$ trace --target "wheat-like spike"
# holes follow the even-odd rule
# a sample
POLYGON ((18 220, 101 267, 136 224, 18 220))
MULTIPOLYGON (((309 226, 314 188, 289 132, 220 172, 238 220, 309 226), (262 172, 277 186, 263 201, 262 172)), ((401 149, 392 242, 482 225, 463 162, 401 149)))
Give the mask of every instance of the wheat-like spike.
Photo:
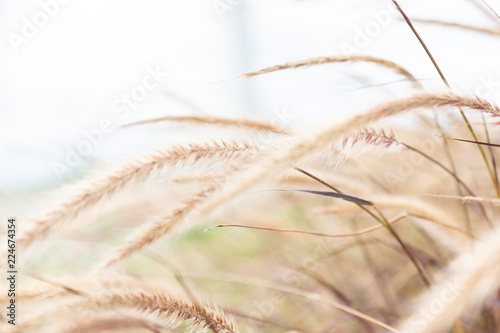
POLYGON ((342 144, 342 148, 345 149, 349 147, 353 147, 356 143, 361 142, 370 145, 377 146, 381 145, 387 148, 392 146, 396 146, 400 143, 396 139, 392 130, 388 133, 383 129, 377 130, 370 127, 356 131, 353 135, 344 138, 342 144))
POLYGON ((156 241, 166 234, 179 228, 181 223, 185 217, 193 211, 211 195, 215 192, 218 187, 217 183, 211 183, 204 189, 197 193, 180 207, 176 209, 171 213, 157 217, 153 222, 142 226, 140 230, 136 230, 133 234, 131 239, 127 241, 116 250, 111 257, 107 258, 100 264, 96 267, 96 271, 109 267, 130 257, 130 256, 156 241))
POLYGON ((138 183, 144 180, 154 173, 162 170, 167 167, 171 167, 182 163, 186 165, 192 164, 202 160, 213 160, 236 159, 248 152, 255 152, 257 147, 246 143, 240 144, 233 141, 220 143, 214 142, 210 144, 170 147, 127 163, 120 167, 102 176, 92 178, 83 184, 67 199, 43 215, 31 221, 28 229, 19 236, 17 243, 19 250, 26 250, 33 242, 43 238, 57 225, 65 221, 76 217, 106 198, 114 194, 126 186, 138 183))
POLYGON ((492 35, 500 36, 500 31, 486 28, 476 27, 464 24, 458 23, 449 22, 437 20, 419 19, 411 19, 412 22, 418 22, 422 23, 435 24, 445 26, 461 28, 462 29, 485 33, 492 35))
POLYGON ((241 74, 241 77, 248 78, 259 75, 281 70, 300 67, 324 64, 326 63, 355 62, 370 62, 393 70, 399 74, 404 76, 412 82, 416 87, 420 88, 422 86, 411 73, 401 66, 391 61, 381 58, 374 57, 366 55, 349 55, 345 56, 330 56, 313 58, 286 63, 265 68, 255 71, 248 72, 241 74))
MULTIPOLYGON (((121 312, 123 308, 146 311, 152 314, 180 314, 174 311, 169 313, 169 309, 178 310, 188 309, 187 314, 197 314, 205 318, 212 319, 211 327, 216 328, 224 327, 228 331, 237 332, 237 327, 227 316, 222 314, 215 306, 202 305, 197 301, 188 300, 181 296, 158 289, 156 285, 141 279, 127 277, 109 278, 105 275, 94 275, 84 278, 68 278, 58 281, 57 284, 64 285, 70 284, 79 291, 81 296, 72 295, 73 302, 47 310, 25 319, 21 325, 16 325, 14 332, 24 331, 24 328, 36 326, 41 323, 52 320, 51 314, 59 317, 63 311, 70 313, 79 312, 88 309, 96 309, 100 311, 118 308, 121 312), (175 300, 180 297, 179 302, 169 302, 169 300, 175 300), (163 304, 160 300, 167 300, 163 304)), ((212 279, 274 290, 316 301, 371 323, 391 332, 399 332, 392 327, 372 317, 343 304, 338 303, 318 294, 261 278, 253 278, 247 275, 230 274, 214 275, 212 271, 211 275, 189 274, 180 273, 180 277, 200 279, 212 279)), ((47 292, 52 291, 54 296, 68 296, 71 294, 66 290, 60 288, 52 283, 48 288, 47 292)))
POLYGON ((176 122, 186 122, 202 124, 212 124, 216 125, 249 128, 254 130, 263 131, 281 134, 288 134, 287 130, 276 126, 269 123, 246 119, 233 119, 221 117, 207 116, 166 116, 157 118, 139 121, 127 124, 121 127, 126 127, 144 124, 148 124, 167 121, 176 122))
POLYGON ((181 175, 176 177, 172 179, 172 182, 176 183, 185 184, 183 183, 202 182, 206 182, 211 181, 215 179, 219 179, 224 177, 226 175, 223 173, 205 173, 207 174, 193 175, 181 175))
POLYGON ((137 282, 124 285, 117 283, 114 288, 105 288, 93 289, 87 288, 83 290, 87 296, 82 300, 78 300, 50 309, 48 313, 42 312, 17 326, 12 332, 21 332, 27 328, 40 326, 52 316, 56 319, 60 317, 61 313, 79 313, 90 310, 102 312, 108 310, 120 311, 131 310, 142 311, 158 317, 165 315, 182 322, 190 320, 193 326, 202 326, 222 332, 238 333, 238 330, 234 322, 217 307, 210 304, 203 304, 196 300, 187 298, 180 294, 167 291, 137 281, 137 282))
POLYGON ((460 106, 487 112, 500 113, 500 108, 482 99, 472 96, 461 96, 451 92, 436 93, 422 92, 415 95, 383 104, 364 113, 313 133, 308 133, 296 136, 290 141, 285 141, 280 148, 264 153, 259 163, 242 173, 236 181, 228 185, 212 196, 200 211, 201 216, 208 214, 214 209, 266 181, 277 178, 284 169, 295 165, 302 160, 321 152, 323 148, 332 142, 340 140, 354 131, 368 126, 378 120, 419 108, 441 108, 449 106, 460 106))
POLYGON ((488 198, 472 196, 460 196, 448 195, 444 195, 426 194, 429 196, 433 197, 442 198, 457 199, 462 201, 463 202, 479 202, 490 203, 496 206, 500 206, 500 199, 496 198, 488 198))
POLYGON ((105 293, 89 300, 86 300, 75 306, 77 308, 81 307, 98 308, 102 309, 120 307, 133 308, 152 313, 164 314, 168 316, 176 315, 178 319, 182 321, 193 320, 193 325, 197 326, 201 325, 215 328, 219 331, 236 333, 238 330, 234 322, 230 319, 219 309, 212 305, 204 305, 197 301, 190 300, 180 295, 176 295, 160 290, 149 290, 145 289, 136 291, 128 290, 123 290, 112 293, 105 293))
POLYGON ((215 179, 204 188, 193 196, 180 207, 173 212, 158 217, 153 222, 142 227, 141 230, 134 233, 131 239, 115 251, 113 255, 96 267, 97 271, 111 266, 130 257, 133 254, 156 241, 168 233, 179 228, 181 224, 189 215, 194 213, 196 209, 212 196, 227 180, 228 175, 239 170, 250 158, 246 160, 236 162, 229 167, 225 176, 215 179))
POLYGON ((471 251, 465 251, 449 265, 448 276, 419 298, 414 314, 400 325, 401 332, 409 333, 442 332, 448 331, 460 316, 478 308, 488 295, 500 287, 500 227, 492 233, 488 233, 481 241, 477 242, 471 251))

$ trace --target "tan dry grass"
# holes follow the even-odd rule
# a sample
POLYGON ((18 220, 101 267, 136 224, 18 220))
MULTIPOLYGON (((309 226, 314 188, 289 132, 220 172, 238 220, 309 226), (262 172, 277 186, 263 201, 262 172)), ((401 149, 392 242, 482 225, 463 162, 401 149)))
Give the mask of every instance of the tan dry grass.
MULTIPOLYGON (((77 281, 79 296, 74 295, 59 305, 55 300, 64 296, 73 295, 56 286, 48 287, 46 293, 52 294, 53 301, 55 305, 48 313, 41 313, 20 324, 13 327, 10 331, 14 333, 32 329, 41 329, 46 325, 51 326, 54 322, 63 326, 75 324, 72 320, 68 323, 71 313, 83 313, 92 311, 96 314, 109 312, 109 316, 119 315, 124 311, 139 311, 150 315, 148 320, 143 316, 136 318, 130 317, 130 324, 141 325, 149 327, 155 327, 153 318, 162 319, 171 318, 170 323, 191 321, 193 326, 204 326, 221 332, 238 332, 234 322, 213 304, 203 304, 197 300, 187 297, 180 293, 172 292, 136 279, 113 279, 103 280, 96 276, 85 280, 77 281)), ((120 325, 110 317, 105 318, 99 317, 94 321, 82 320, 78 327, 87 327, 86 329, 106 323, 120 325)), ((30 297, 38 297, 43 296, 37 292, 30 297)), ((70 281, 57 284, 66 285, 70 281)))
POLYGON ((444 21, 436 20, 418 19, 412 18, 411 20, 414 22, 426 23, 458 28, 477 32, 484 33, 496 36, 500 36, 500 31, 492 29, 476 27, 459 23, 448 22, 444 21))
POLYGON ((240 76, 247 78, 282 70, 287 69, 331 63, 354 62, 370 62, 386 68, 394 70, 397 73, 405 77, 414 84, 414 86, 419 88, 422 87, 412 74, 401 66, 391 61, 385 59, 364 55, 351 55, 347 56, 334 56, 320 57, 290 62, 265 68, 255 71, 245 73, 240 76))
POLYGON ((451 328, 459 317, 472 313, 466 311, 477 311, 480 304, 484 302, 486 297, 500 287, 500 232, 497 228, 494 233, 487 235, 477 243, 471 251, 466 250, 450 264, 448 274, 436 285, 430 290, 421 296, 416 306, 416 310, 412 316, 400 325, 400 331, 410 333, 443 332, 451 328), (437 306, 439 302, 439 311, 434 310, 437 306))
POLYGON ((287 134, 288 132, 286 129, 278 127, 269 123, 246 119, 231 119, 219 117, 207 116, 167 116, 163 117, 140 121, 124 125, 123 127, 127 127, 145 124, 151 124, 161 122, 176 122, 200 124, 208 124, 224 126, 229 126, 243 128, 247 128, 255 130, 280 134, 287 134))
POLYGON ((460 106, 490 113, 500 114, 500 108, 491 104, 487 101, 473 96, 461 96, 450 92, 436 93, 423 92, 418 94, 386 103, 372 109, 365 113, 318 131, 314 134, 309 133, 296 137, 290 142, 283 145, 271 156, 265 158, 253 168, 242 174, 238 180, 224 188, 207 203, 202 213, 207 214, 216 207, 226 203, 235 197, 253 188, 258 184, 274 177, 285 169, 298 163, 307 157, 313 156, 321 151, 323 147, 328 146, 331 142, 340 140, 356 130, 367 127, 374 122, 378 120, 420 108, 440 108, 454 106, 460 106))
POLYGON ((181 164, 188 165, 204 160, 217 159, 223 160, 230 159, 237 159, 247 153, 256 151, 256 147, 246 143, 240 144, 233 141, 219 143, 215 142, 210 144, 170 147, 152 154, 141 157, 103 175, 94 177, 80 185, 66 199, 44 214, 29 221, 29 226, 18 239, 18 246, 20 250, 25 250, 35 242, 42 239, 57 225, 75 218, 104 199, 111 196, 123 188, 143 181, 153 174, 166 168, 181 164))
MULTIPOLYGON (((156 332, 169 331, 181 321, 190 328, 218 332, 238 332, 236 322, 212 303, 199 301, 190 290, 207 287, 202 282, 185 284, 184 279, 214 279, 217 271, 245 269, 245 273, 220 279, 224 284, 217 295, 238 307, 238 325, 260 330, 264 324, 277 329, 300 327, 300 331, 327 332, 335 329, 352 332, 363 330, 373 333, 380 329, 391 332, 494 332, 500 327, 500 311, 497 307, 500 284, 500 229, 485 231, 490 216, 496 219, 498 199, 490 199, 492 186, 496 188, 493 147, 487 154, 479 145, 491 179, 474 170, 480 158, 472 158, 473 144, 442 141, 445 149, 434 150, 421 169, 433 164, 445 171, 447 181, 454 180, 457 194, 436 196, 481 204, 461 206, 436 198, 421 199, 424 193, 447 193, 451 188, 442 178, 429 175, 427 169, 403 178, 400 185, 389 184, 380 177, 385 171, 397 169, 397 158, 406 156, 398 151, 388 157, 369 160, 354 149, 354 144, 369 149, 377 147, 382 151, 397 144, 415 152, 411 145, 437 127, 446 138, 444 127, 427 121, 425 130, 407 133, 408 143, 383 130, 365 130, 376 122, 419 109, 430 109, 440 112, 449 107, 458 107, 468 131, 446 127, 446 131, 475 137, 478 132, 462 111, 468 108, 493 117, 500 117, 500 108, 482 98, 453 93, 424 91, 411 72, 390 60, 363 55, 310 58, 242 74, 246 78, 286 69, 345 62, 369 62, 392 70, 408 79, 419 90, 413 95, 386 102, 344 121, 303 133, 255 120, 200 116, 170 116, 137 122, 126 126, 167 121, 248 129, 248 142, 222 141, 197 145, 169 147, 130 161, 115 169, 80 184, 60 203, 37 217, 21 232, 18 242, 21 251, 44 239, 55 227, 81 217, 128 187, 139 184, 161 172, 185 168, 186 174, 175 174, 169 180, 176 183, 172 195, 180 205, 133 229, 127 240, 120 241, 110 256, 104 254, 95 271, 103 275, 160 240, 204 221, 258 187, 273 184, 300 186, 305 190, 328 187, 338 193, 337 186, 353 198, 359 195, 370 202, 369 207, 341 203, 330 208, 327 199, 312 200, 295 195, 282 195, 288 208, 272 206, 284 202, 261 197, 258 205, 250 198, 230 220, 243 216, 248 225, 223 225, 299 234, 285 239, 275 233, 265 237, 266 242, 276 237, 275 244, 258 254, 226 254, 260 234, 246 230, 231 230, 212 241, 214 230, 197 238, 197 246, 148 254, 162 270, 168 268, 184 293, 165 288, 166 280, 156 267, 130 261, 125 270, 111 271, 117 278, 88 274, 89 264, 68 263, 69 278, 61 279, 25 273, 39 281, 20 286, 17 296, 21 308, 26 308, 26 320, 14 328, 1 321, 1 330, 43 332, 61 331, 94 332, 112 329, 138 328, 156 332), (337 168, 345 171, 327 176, 327 182, 288 172, 294 167, 304 164, 323 172, 325 164, 315 163, 320 154, 322 159, 338 161, 337 168), (399 237, 391 225, 408 217, 416 217, 433 223, 417 223, 414 228, 397 228, 418 232, 399 237), (266 313, 248 315, 255 303, 255 290, 265 295, 266 313), (274 143, 264 148, 253 142, 261 132, 276 134, 274 143), (211 274, 182 274, 170 260, 181 266, 206 269, 211 274), (296 259, 290 265, 300 277, 281 270, 283 256, 296 259), (253 267, 260 273, 273 279, 254 279, 246 258, 261 265, 253 267), (336 214, 333 220, 325 218, 312 222, 311 213, 336 214), (381 223, 362 228, 357 223, 371 217, 381 223), (224 164, 224 168, 201 168, 201 162, 224 164), (273 292, 288 298, 282 303, 274 297, 273 292), (314 231, 319 225, 321 230, 349 231, 340 233, 314 231), (407 306, 415 296, 417 300, 415 309, 407 306), (280 219, 267 218, 281 210, 280 219), (384 216, 395 213, 399 214, 393 221, 384 216), (301 226, 287 227, 291 219, 301 226), (328 237, 303 237, 296 241, 300 234, 328 237), (276 253, 294 248, 297 253, 276 253), (357 158, 344 158, 351 150, 357 158), (244 261, 226 262, 227 258, 236 258, 244 261), (439 301, 440 311, 431 312, 439 301), (390 233, 375 232, 385 227, 390 233), (234 283, 245 287, 231 289, 234 283), (360 208, 370 215, 360 215, 360 208), (307 303, 295 302, 296 297, 307 303), (194 165, 197 172, 189 172, 194 165), (318 256, 318 248, 325 250, 318 256)), ((143 215, 152 208, 145 205, 156 198, 148 198, 109 213, 125 222, 143 215)), ((414 20, 497 35, 499 31, 443 21, 414 20)), ((397 2, 393 0, 434 64, 444 83, 448 83, 430 52, 397 2)), ((485 125, 485 141, 499 140, 485 125)), ((100 242, 105 243, 111 236, 101 232, 100 242)), ((0 299, 3 306, 8 299, 4 294, 0 299)), ((483 0, 492 13, 497 13, 483 0)))

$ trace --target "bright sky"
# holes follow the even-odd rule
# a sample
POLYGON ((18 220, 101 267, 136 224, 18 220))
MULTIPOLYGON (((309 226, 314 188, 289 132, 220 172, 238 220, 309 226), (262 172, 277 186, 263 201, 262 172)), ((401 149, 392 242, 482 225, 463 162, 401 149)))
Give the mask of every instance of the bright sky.
MULTIPOLYGON (((239 73, 285 62, 313 57, 342 54, 342 45, 354 45, 360 34, 374 24, 373 37, 368 37, 359 53, 387 58, 404 66, 429 87, 442 87, 435 70, 406 25, 394 14, 385 21, 377 21, 374 15, 387 7, 387 0, 334 1, 320 0, 251 0, 192 0, 174 1, 160 0, 58 1, 54 0, 26 1, 2 0, 0 4, 0 80, 0 194, 10 190, 55 185, 85 169, 88 161, 116 159, 170 142, 197 138, 201 132, 187 132, 185 127, 144 127, 140 129, 115 129, 103 134, 84 161, 59 178, 54 170, 54 163, 64 164, 69 152, 74 149, 107 118, 114 126, 164 115, 194 114, 201 113, 235 117, 254 116, 266 121, 282 121, 291 126, 312 126, 363 111, 380 100, 411 93, 406 82, 358 90, 353 89, 400 80, 399 76, 368 64, 334 64, 270 74, 246 80, 234 79, 239 73), (133 94, 142 100, 128 107, 123 96, 133 94), (157 82, 150 72, 156 72, 157 82)), ((478 33, 426 24, 415 24, 455 89, 473 93, 485 77, 500 82, 498 67, 499 39, 478 33)), ((500 20, 495 21, 479 0, 401 0, 401 4, 410 17, 442 20, 500 29, 500 20)), ((500 2, 490 0, 499 12, 500 2)), ((492 96, 500 96, 499 85, 492 96)), ((212 132, 203 132, 205 138, 212 132)))

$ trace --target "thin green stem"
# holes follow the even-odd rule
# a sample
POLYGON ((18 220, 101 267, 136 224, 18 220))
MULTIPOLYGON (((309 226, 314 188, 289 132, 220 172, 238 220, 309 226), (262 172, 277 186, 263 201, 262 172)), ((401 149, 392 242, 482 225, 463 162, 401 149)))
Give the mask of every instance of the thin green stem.
MULTIPOLYGON (((416 268, 426 287, 430 287, 431 283, 429 278, 420 266, 420 265, 413 253, 409 249, 392 227, 388 221, 378 208, 372 203, 375 210, 379 213, 380 217, 379 217, 372 212, 365 206, 355 202, 352 202, 371 216, 389 231, 395 238, 416 268)), ((343 194, 340 190, 302 169, 295 167, 296 170, 308 176, 331 189, 339 194, 343 194)))
POLYGON ((379 214, 383 220, 383 224, 389 231, 394 237, 400 245, 412 262, 416 268, 424 283, 427 287, 431 287, 431 281, 426 272, 422 268, 420 264, 413 253, 402 240, 395 230, 393 229, 391 225, 379 209, 375 205, 374 208, 379 214))
MULTIPOLYGON (((445 85, 450 89, 451 88, 447 80, 441 70, 439 66, 432 55, 430 51, 416 30, 411 21, 402 9, 396 0, 392 0, 397 9, 401 14, 408 25, 424 49, 434 66, 445 85)), ((500 187, 497 183, 492 169, 484 150, 481 145, 478 145, 478 148, 485 163, 495 188, 497 196, 500 198, 500 187)), ((473 129, 462 108, 458 107, 458 109, 466 125, 474 140, 478 141, 477 136, 473 129)))
MULTIPOLYGON (((427 159, 439 167, 455 179, 457 185, 462 187, 470 196, 476 196, 467 184, 457 175, 456 170, 451 170, 443 164, 434 158, 419 149, 407 144, 392 137, 378 133, 370 132, 366 132, 365 135, 376 136, 403 146, 408 149, 418 154, 427 159)), ((488 217, 485 209, 483 204, 479 202, 479 207, 489 226, 492 227, 494 226, 488 217)), ((463 195, 460 187, 458 192, 459 192, 462 197, 463 195)), ((470 228, 466 229, 470 234, 471 232, 470 228)), ((467 216, 468 218, 468 213, 466 210, 467 216)))
MULTIPOLYGON (((445 153, 450 163, 451 170, 453 175, 456 176, 456 182, 455 182, 457 193, 461 196, 463 196, 461 185, 458 180, 458 174, 451 150, 449 144, 447 140, 443 140, 443 145, 445 153)), ((465 218, 465 225, 466 229, 469 233, 473 233, 472 232, 470 217, 469 212, 467 206, 460 203, 458 203, 464 214, 465 218)), ((446 135, 440 124, 437 112, 433 109, 435 123, 437 127, 441 134, 442 135, 446 135)), ((480 206, 489 225, 491 223, 487 217, 484 207, 481 204, 480 206)))

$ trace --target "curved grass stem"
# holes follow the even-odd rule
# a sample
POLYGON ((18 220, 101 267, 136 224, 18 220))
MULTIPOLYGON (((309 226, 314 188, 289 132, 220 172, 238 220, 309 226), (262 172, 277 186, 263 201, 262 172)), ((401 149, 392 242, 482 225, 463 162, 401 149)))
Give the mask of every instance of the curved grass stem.
MULTIPOLYGON (((416 30, 411 21, 402 9, 396 0, 392 0, 397 9, 401 14, 408 25, 424 49, 434 66, 445 85, 450 89, 451 88, 447 80, 441 70, 439 66, 432 55, 430 51, 416 30)), ((500 197, 500 187, 497 182, 494 173, 484 150, 479 144, 478 148, 488 170, 490 176, 494 185, 497 197, 500 197)), ((458 109, 468 129, 474 140, 478 141, 477 136, 474 130, 464 112, 462 108, 458 106, 458 109)))
MULTIPOLYGON (((431 283, 430 279, 420 265, 414 254, 410 250, 395 231, 391 226, 391 225, 379 209, 372 203, 373 207, 378 213, 380 217, 376 215, 365 206, 355 202, 352 202, 371 216, 389 231, 400 245, 411 261, 417 270, 426 287, 430 287, 431 283)), ((315 176, 302 169, 296 167, 295 169, 300 172, 314 179, 324 185, 328 187, 338 193, 343 194, 338 189, 315 176)))

